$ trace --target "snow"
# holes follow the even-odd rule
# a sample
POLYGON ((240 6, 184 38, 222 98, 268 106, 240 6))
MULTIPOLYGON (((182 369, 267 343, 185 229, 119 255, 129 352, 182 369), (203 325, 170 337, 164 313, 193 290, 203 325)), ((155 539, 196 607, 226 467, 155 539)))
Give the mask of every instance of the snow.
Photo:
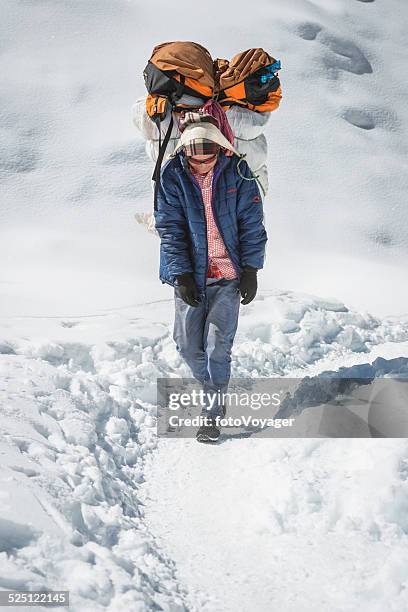
MULTIPOLYGON (((405 478, 406 444, 403 440, 276 439, 270 445, 257 434, 239 439, 227 436, 218 449, 204 447, 193 440, 156 440, 156 377, 189 375, 173 346, 171 304, 165 301, 149 306, 130 307, 100 316, 77 318, 17 317, 1 320, 0 452, 2 457, 0 508, 0 587, 24 589, 69 588, 73 610, 151 609, 159 605, 165 610, 221 610, 250 609, 256 591, 256 609, 266 610, 271 600, 286 610, 302 609, 302 598, 325 610, 354 609, 379 610, 391 601, 391 609, 402 610, 407 603, 402 586, 405 580, 407 491, 405 478), (327 588, 339 572, 336 589, 327 588), (214 579, 222 572, 222 582, 214 579)), ((400 320, 378 320, 370 315, 349 311, 342 302, 300 294, 275 293, 261 296, 242 317, 233 354, 234 376, 318 375, 322 370, 372 362, 380 355, 389 360, 396 355, 408 358, 408 337, 400 320), (267 312, 274 313, 274 328, 292 349, 285 364, 282 347, 256 338, 260 321, 267 325, 267 312), (337 342, 337 338, 350 326, 364 343, 364 352, 337 342), (310 349, 310 333, 316 334, 315 351, 310 349), (304 333, 287 329, 289 319, 304 333), (329 333, 321 321, 330 321, 329 333)))
MULTIPOLYGON (((142 72, 154 45, 165 40, 198 40, 217 57, 229 57, 246 48, 260 45, 282 60, 283 102, 265 127, 269 148, 270 191, 264 209, 269 239, 265 267, 259 274, 259 291, 255 302, 242 308, 232 359, 233 377, 305 377, 360 366, 382 376, 398 362, 403 372, 408 367, 407 214, 407 84, 403 77, 406 60, 406 8, 400 0, 365 2, 361 0, 261 0, 251 12, 247 4, 227 2, 189 8, 187 17, 168 3, 142 5, 131 0, 67 1, 4 0, 1 6, 0 179, 3 186, 0 219, 0 589, 69 589, 72 611, 226 611, 245 610, 403 612, 408 608, 407 507, 407 438, 268 438, 267 432, 224 433, 218 446, 199 445, 192 439, 156 439, 156 378, 190 376, 172 341, 173 301, 171 289, 158 280, 158 240, 133 218, 151 210, 151 164, 131 120, 131 106, 144 92, 142 72)), ((318 406, 299 413, 299 419, 318 414, 318 406)))
POLYGON ((407 577, 406 519, 407 487, 403 476, 407 463, 407 444, 405 440, 390 441, 352 440, 275 440, 272 444, 252 438, 238 441, 229 440, 219 447, 204 448, 191 440, 182 445, 166 440, 167 451, 158 461, 152 457, 147 466, 146 495, 149 499, 147 522, 176 561, 179 579, 194 587, 191 604, 202 610, 268 610, 272 606, 290 612, 313 610, 362 610, 366 612, 405 609, 407 604, 406 583, 407 577))
MULTIPOLYGON (((137 492, 143 477, 143 457, 157 447, 157 439, 154 433, 154 405, 139 399, 131 401, 131 395, 137 396, 137 383, 130 385, 125 375, 121 385, 117 375, 120 347, 110 368, 104 360, 92 359, 87 346, 76 345, 77 364, 68 354, 64 356, 44 346, 39 339, 37 348, 42 350, 42 359, 31 353, 2 355, 2 369, 0 438, 2 459, 0 509, 0 585, 4 588, 38 589, 63 587, 71 591, 72 608, 97 610, 144 609, 159 606, 169 610, 183 609, 174 575, 173 562, 161 553, 143 521, 137 492)), ((131 375, 136 363, 129 359, 128 369, 122 372, 131 375)))
POLYGON ((204 43, 215 57, 230 57, 243 48, 262 45, 282 60, 283 103, 264 128, 269 145, 270 190, 265 208, 269 238, 266 268, 262 278, 265 286, 338 296, 357 309, 370 309, 380 315, 406 313, 407 224, 406 219, 407 85, 403 78, 405 42, 401 1, 364 3, 356 0, 330 0, 321 3, 292 0, 283 6, 275 0, 258 4, 255 12, 231 11, 227 3, 217 7, 217 21, 212 19, 210 10, 198 20, 176 17, 172 6, 166 3, 150 7, 127 0, 92 2, 11 2, 2 2, 3 51, 0 60, 5 78, 2 83, 2 181, 6 188, 2 199, 0 257, 8 264, 2 269, 0 314, 79 315, 140 302, 140 295, 166 300, 169 290, 158 282, 157 239, 134 221, 134 213, 151 212, 151 163, 145 154, 143 141, 132 124, 131 106, 145 91, 141 73, 156 42, 180 38, 204 43))

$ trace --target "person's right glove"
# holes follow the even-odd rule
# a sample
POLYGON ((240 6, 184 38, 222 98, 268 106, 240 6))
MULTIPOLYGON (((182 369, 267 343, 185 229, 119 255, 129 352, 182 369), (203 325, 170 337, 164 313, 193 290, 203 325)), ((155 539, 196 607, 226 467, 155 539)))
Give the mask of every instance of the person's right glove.
POLYGON ((194 278, 193 274, 190 272, 188 272, 183 274, 176 277, 180 293, 180 295, 184 302, 193 307, 197 307, 199 303, 199 294, 194 278))
POLYGON ((239 290, 243 299, 240 303, 244 305, 248 304, 255 298, 257 291, 257 269, 248 266, 244 266, 243 270, 240 277, 240 283, 239 290))

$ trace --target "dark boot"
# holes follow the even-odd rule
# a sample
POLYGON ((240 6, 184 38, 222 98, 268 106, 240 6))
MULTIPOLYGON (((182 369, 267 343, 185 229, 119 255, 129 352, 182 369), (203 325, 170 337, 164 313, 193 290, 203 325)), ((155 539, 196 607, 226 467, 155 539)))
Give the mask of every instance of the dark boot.
POLYGON ((196 437, 197 441, 206 443, 210 442, 217 442, 219 438, 220 434, 220 430, 216 423, 216 419, 206 417, 206 423, 202 424, 197 432, 196 437))

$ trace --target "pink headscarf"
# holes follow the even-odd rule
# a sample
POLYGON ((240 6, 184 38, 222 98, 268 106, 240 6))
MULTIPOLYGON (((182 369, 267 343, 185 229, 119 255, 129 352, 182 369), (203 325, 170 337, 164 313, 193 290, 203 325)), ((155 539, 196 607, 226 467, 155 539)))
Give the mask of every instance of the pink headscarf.
MULTIPOLYGON (((219 103, 219 102, 213 99, 209 99, 202 107, 202 111, 216 118, 218 122, 220 130, 227 140, 234 146, 234 136, 231 127, 229 123, 225 112, 223 108, 219 103)), ((229 156, 233 155, 233 152, 227 149, 224 149, 225 154, 229 156)))

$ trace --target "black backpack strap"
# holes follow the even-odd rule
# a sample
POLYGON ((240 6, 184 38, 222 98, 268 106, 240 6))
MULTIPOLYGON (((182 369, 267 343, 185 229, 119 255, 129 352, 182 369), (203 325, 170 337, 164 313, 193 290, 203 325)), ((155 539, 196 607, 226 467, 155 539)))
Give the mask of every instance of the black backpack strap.
POLYGON ((177 88, 176 90, 169 99, 171 110, 170 122, 162 144, 161 139, 161 131, 160 127, 161 121, 159 117, 156 122, 159 132, 159 152, 151 180, 155 181, 154 196, 154 211, 157 211, 157 195, 160 182, 160 175, 161 167, 164 156, 171 134, 174 122, 173 117, 173 112, 176 108, 175 101, 181 97, 184 89, 185 77, 184 75, 180 75, 180 83, 177 84, 177 88))
POLYGON ((152 180, 155 181, 154 198, 154 211, 158 210, 157 209, 157 195, 158 189, 160 182, 160 174, 162 161, 169 141, 172 130, 173 124, 173 114, 171 114, 170 122, 163 143, 161 143, 160 120, 158 122, 159 134, 160 132, 159 141, 159 152, 158 156, 152 177, 152 180))

